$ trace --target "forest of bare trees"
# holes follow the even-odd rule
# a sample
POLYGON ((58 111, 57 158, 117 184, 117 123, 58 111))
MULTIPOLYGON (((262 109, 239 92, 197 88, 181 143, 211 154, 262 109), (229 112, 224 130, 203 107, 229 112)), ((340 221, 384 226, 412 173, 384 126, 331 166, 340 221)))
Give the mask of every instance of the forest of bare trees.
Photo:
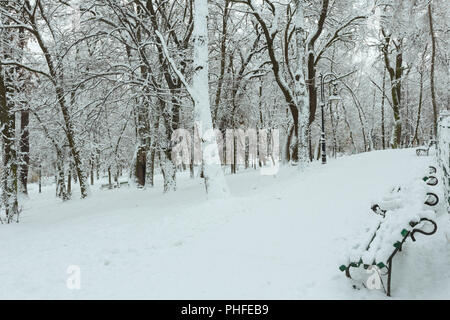
MULTIPOLYGON (((163 193, 177 190, 177 172, 188 171, 193 179, 203 179, 207 194, 222 197, 228 193, 223 175, 266 165, 265 151, 257 149, 258 159, 251 159, 248 144, 241 165, 225 163, 224 154, 231 151, 219 147, 226 131, 264 130, 265 138, 271 140, 273 130, 279 131, 280 153, 271 156, 287 165, 297 165, 302 171, 310 162, 320 160, 322 111, 328 157, 392 148, 405 148, 423 144, 436 135, 438 112, 449 107, 449 14, 446 0, 282 0, 12 0, 0 0, 0 51, 1 213, 11 220, 21 209, 20 199, 27 195, 27 183, 55 182, 57 197, 68 201, 74 194, 82 198, 89 197, 89 187, 106 176, 110 188, 118 184, 120 177, 128 177, 133 188, 153 188, 155 175, 163 174, 163 193), (202 146, 200 161, 178 164, 174 158, 177 142, 173 135, 180 129, 187 130, 202 146), (218 133, 196 137, 198 131, 218 133), (205 161, 210 156, 220 161, 205 161)), ((232 134, 232 152, 249 143, 232 134)), ((193 143, 188 153, 194 153, 193 143)))

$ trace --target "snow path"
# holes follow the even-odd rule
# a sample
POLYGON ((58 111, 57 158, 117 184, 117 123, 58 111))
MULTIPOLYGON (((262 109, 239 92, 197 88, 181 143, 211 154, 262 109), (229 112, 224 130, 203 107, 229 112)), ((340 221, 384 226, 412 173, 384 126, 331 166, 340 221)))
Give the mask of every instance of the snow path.
MULTIPOLYGON (((353 290, 350 283, 338 269, 340 261, 357 233, 364 229, 374 218, 369 205, 384 196, 393 185, 402 185, 413 171, 422 170, 423 164, 433 162, 433 157, 418 158, 412 149, 396 151, 380 151, 332 160, 325 167, 315 163, 303 175, 294 168, 283 168, 277 177, 261 176, 256 170, 226 177, 234 198, 206 202, 200 179, 193 181, 182 175, 178 180, 179 192, 163 195, 159 185, 155 189, 137 190, 132 187, 115 190, 101 191, 95 186, 89 199, 62 203, 55 200, 53 186, 46 187, 40 196, 33 187, 20 224, 0 225, 0 298, 127 299, 306 299, 312 298, 339 299, 386 298, 381 291, 353 290), (81 269, 81 290, 69 290, 66 286, 68 265, 78 265, 81 269)), ((446 213, 438 218, 438 233, 428 237, 419 235, 416 243, 408 241, 403 252, 394 258, 392 295, 396 298, 450 298, 450 245, 444 234, 450 230, 446 213)))

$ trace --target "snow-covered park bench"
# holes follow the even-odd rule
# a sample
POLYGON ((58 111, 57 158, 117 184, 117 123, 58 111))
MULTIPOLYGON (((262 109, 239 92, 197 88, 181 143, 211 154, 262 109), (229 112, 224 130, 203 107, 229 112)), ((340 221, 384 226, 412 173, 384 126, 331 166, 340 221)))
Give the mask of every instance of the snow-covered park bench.
POLYGON ((129 182, 127 181, 119 181, 121 182, 116 182, 111 184, 107 183, 108 184, 102 184, 100 187, 101 190, 106 189, 120 188, 124 186, 129 186, 129 182))
MULTIPOLYGON (((432 180, 433 184, 420 183, 417 178, 413 187, 395 187, 383 200, 380 204, 374 204, 371 209, 378 217, 376 223, 370 228, 366 229, 367 232, 358 239, 356 244, 349 252, 345 261, 339 268, 348 278, 352 279, 351 268, 358 268, 363 267, 368 273, 374 269, 377 273, 382 286, 388 297, 391 295, 391 285, 393 258, 397 253, 402 251, 404 243, 411 237, 412 242, 416 241, 416 234, 431 235, 437 231, 437 224, 433 221, 436 213, 430 208, 439 202, 438 196, 429 190, 429 186, 437 185, 437 178, 433 176, 427 176, 426 182, 432 180), (387 286, 384 285, 382 277, 387 275, 387 286)), ((436 171, 435 167, 430 167, 429 174, 436 171)), ((353 284, 354 289, 359 287, 353 284)), ((367 287, 363 281, 362 286, 367 287)))
POLYGON ((434 140, 429 140, 425 147, 420 147, 416 148, 416 152, 417 156, 424 156, 424 155, 428 156, 430 148, 434 145, 436 145, 436 141, 434 140))

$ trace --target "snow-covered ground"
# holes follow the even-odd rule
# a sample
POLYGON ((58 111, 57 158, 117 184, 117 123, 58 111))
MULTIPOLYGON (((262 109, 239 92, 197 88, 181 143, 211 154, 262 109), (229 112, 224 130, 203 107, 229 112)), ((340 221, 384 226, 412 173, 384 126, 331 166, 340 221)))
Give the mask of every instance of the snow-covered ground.
MULTIPOLYGON (((199 179, 191 180, 185 175, 178 176, 178 192, 163 195, 160 188, 138 190, 132 187, 115 190, 99 190, 99 183, 92 188, 90 198, 63 203, 54 198, 54 186, 45 187, 42 194, 38 194, 35 186, 31 186, 30 198, 25 202, 20 224, 0 225, 0 298, 125 299, 371 299, 386 298, 382 291, 353 290, 350 282, 338 268, 346 251, 354 244, 355 236, 372 223, 376 217, 370 210, 370 204, 385 195, 392 186, 409 183, 412 174, 420 174, 426 164, 434 162, 434 157, 417 157, 412 149, 395 151, 378 151, 332 160, 325 166, 314 164, 303 174, 295 168, 282 168, 276 177, 260 175, 258 171, 246 171, 227 178, 233 198, 225 200, 206 201, 202 184, 199 179), (69 290, 66 284, 67 268, 72 265, 79 266, 81 273, 81 290, 69 290)), ((407 241, 403 250, 394 258, 392 292, 393 298, 450 298, 450 244, 445 235, 450 231, 449 218, 441 206, 437 218, 438 232, 431 236, 417 235, 417 242, 407 241)))

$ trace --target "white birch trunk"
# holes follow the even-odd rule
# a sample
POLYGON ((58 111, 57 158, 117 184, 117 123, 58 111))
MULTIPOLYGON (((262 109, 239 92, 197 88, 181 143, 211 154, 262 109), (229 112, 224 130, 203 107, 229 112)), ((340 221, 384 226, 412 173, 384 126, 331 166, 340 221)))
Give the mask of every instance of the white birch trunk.
POLYGON ((194 44, 194 70, 192 92, 194 103, 194 118, 198 129, 201 134, 202 140, 202 164, 206 191, 209 197, 223 197, 229 194, 229 192, 221 166, 217 143, 213 128, 209 98, 208 73, 208 36, 207 21, 208 9, 207 0, 194 0, 194 28, 193 32, 194 44))
POLYGON ((298 138, 299 166, 300 170, 304 170, 309 163, 308 148, 309 111, 309 101, 307 95, 304 67, 305 65, 305 37, 304 14, 301 0, 296 0, 296 15, 294 19, 296 45, 297 61, 297 68, 294 77, 294 93, 299 113, 299 127, 298 138))

